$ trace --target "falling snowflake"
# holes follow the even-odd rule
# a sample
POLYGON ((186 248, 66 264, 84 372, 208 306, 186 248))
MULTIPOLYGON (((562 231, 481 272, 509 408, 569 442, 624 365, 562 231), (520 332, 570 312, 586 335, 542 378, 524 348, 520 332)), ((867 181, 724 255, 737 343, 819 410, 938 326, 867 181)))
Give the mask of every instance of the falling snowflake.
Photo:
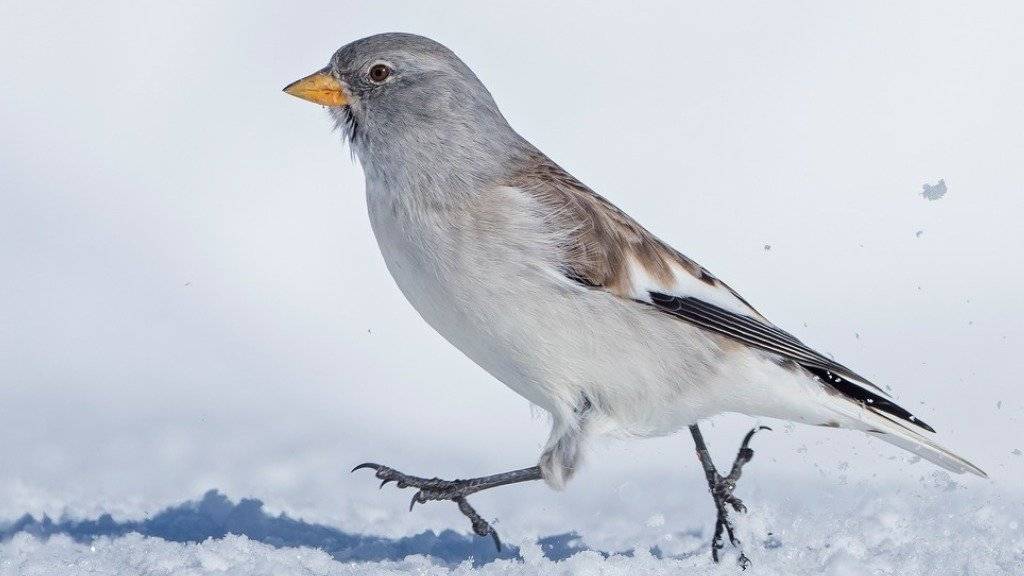
POLYGON ((947 187, 944 179, 940 179, 937 184, 932 185, 923 183, 921 195, 925 198, 932 201, 941 199, 947 192, 947 187))

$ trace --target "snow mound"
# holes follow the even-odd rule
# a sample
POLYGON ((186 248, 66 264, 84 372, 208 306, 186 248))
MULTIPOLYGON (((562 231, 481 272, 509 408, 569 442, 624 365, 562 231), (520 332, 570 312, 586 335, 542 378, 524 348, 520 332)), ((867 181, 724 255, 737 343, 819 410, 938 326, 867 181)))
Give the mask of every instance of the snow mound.
MULTIPOLYGON (((867 574, 1024 575, 1024 534, 1021 525, 1024 507, 1018 498, 1002 500, 980 495, 971 497, 954 487, 928 500, 896 493, 848 502, 846 507, 806 505, 788 501, 739 518, 740 535, 746 542, 746 553, 754 563, 748 574, 797 576, 805 574, 847 576, 867 574)), ((88 542, 63 534, 41 536, 20 531, 0 544, 0 576, 66 574, 215 575, 386 575, 390 574, 449 575, 603 575, 672 574, 713 575, 738 573, 734 554, 727 545, 722 566, 713 565, 705 542, 687 552, 669 551, 671 538, 665 537, 665 554, 638 545, 635 553, 610 555, 585 549, 565 559, 550 559, 541 542, 519 542, 519 558, 500 559, 478 566, 469 558, 456 563, 424 555, 412 555, 400 560, 343 561, 319 548, 276 546, 234 533, 197 542, 176 542, 137 533, 97 537, 88 542)))

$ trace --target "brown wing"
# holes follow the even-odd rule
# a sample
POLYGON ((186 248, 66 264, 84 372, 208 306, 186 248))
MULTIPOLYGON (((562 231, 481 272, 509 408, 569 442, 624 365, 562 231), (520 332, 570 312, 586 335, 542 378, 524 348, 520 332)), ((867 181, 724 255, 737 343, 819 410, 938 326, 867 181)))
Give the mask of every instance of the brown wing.
POLYGON ((678 282, 677 272, 681 271, 711 289, 724 291, 743 306, 744 312, 763 319, 761 315, 737 293, 703 267, 663 242, 610 202, 593 191, 545 156, 537 155, 508 183, 527 192, 545 206, 558 229, 569 231, 564 267, 564 274, 582 283, 607 290, 624 297, 633 297, 632 276, 640 272, 669 288, 678 282))
POLYGON ((847 395, 876 406, 921 425, 919 421, 869 388, 887 396, 885 391, 851 370, 805 345, 795 337, 773 325, 732 289, 695 262, 664 243, 619 209, 542 155, 537 155, 508 183, 534 197, 545 209, 554 227, 567 232, 562 272, 569 278, 585 285, 653 306, 675 317, 793 362, 847 395), (635 277, 650 279, 650 285, 639 285, 635 277))

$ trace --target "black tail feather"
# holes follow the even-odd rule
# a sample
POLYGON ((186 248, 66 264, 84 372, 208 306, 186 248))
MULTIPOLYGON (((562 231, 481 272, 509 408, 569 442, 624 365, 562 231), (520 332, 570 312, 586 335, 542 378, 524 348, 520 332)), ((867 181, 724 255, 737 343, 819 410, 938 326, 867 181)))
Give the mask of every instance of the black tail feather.
POLYGON ((824 368, 802 365, 804 369, 818 377, 823 382, 834 388, 842 394, 850 398, 915 425, 930 432, 936 432, 932 427, 892 401, 876 394, 841 376, 824 368))

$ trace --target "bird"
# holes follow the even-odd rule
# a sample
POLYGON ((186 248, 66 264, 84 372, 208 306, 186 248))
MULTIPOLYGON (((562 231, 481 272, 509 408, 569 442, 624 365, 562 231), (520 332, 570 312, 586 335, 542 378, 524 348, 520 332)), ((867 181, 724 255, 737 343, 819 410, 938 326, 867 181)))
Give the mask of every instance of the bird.
POLYGON ((352 470, 371 469, 384 484, 415 489, 411 504, 451 500, 470 521, 473 532, 502 546, 495 529, 467 502, 471 494, 505 485, 540 480, 556 490, 564 487, 581 465, 585 451, 595 438, 613 435, 642 438, 671 435, 688 427, 716 509, 715 529, 709 547, 716 563, 727 536, 744 568, 750 563, 734 533, 732 514, 747 511, 734 492, 743 468, 754 456, 749 442, 761 426, 748 431, 727 475, 717 471, 698 424, 721 413, 737 413, 821 426, 859 430, 910 451, 950 471, 987 476, 981 469, 932 440, 933 427, 896 403, 885 390, 773 324, 725 282, 662 240, 550 159, 509 125, 488 89, 454 51, 424 36, 395 32, 364 37, 338 49, 323 68, 284 87, 285 93, 323 106, 364 171, 368 217, 387 268, 403 295, 434 330, 495 378, 550 415, 551 432, 536 465, 477 478, 448 480, 410 474, 370 461, 352 470))

